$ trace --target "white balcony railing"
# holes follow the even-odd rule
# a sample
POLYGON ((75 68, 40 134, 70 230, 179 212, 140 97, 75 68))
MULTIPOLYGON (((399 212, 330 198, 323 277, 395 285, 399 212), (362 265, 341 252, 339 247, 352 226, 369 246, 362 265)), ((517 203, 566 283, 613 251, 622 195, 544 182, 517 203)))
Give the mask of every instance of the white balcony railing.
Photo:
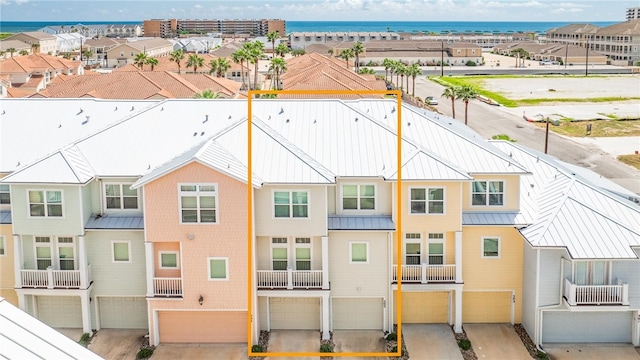
POLYGON ((154 292, 154 296, 160 296, 173 297, 182 296, 182 278, 178 278, 155 277, 153 278, 154 292))
POLYGON ((87 284, 82 284, 81 277, 81 270, 53 270, 51 267, 45 270, 20 270, 21 282, 21 286, 24 288, 47 288, 52 289, 56 288, 75 289, 87 288, 91 281, 91 265, 87 265, 87 284))
POLYGON ((295 270, 290 269, 286 270, 257 270, 257 284, 258 288, 283 289, 299 289, 322 288, 323 284, 323 270, 295 270))
POLYGON ((565 278, 564 285, 563 294, 568 304, 572 306, 581 305, 629 305, 628 294, 628 285, 618 279, 615 281, 616 285, 575 285, 565 278))
MULTIPOLYGON (((456 282, 456 264, 442 265, 437 265, 421 264, 419 265, 401 265, 402 277, 402 282, 409 282, 413 283, 417 282, 421 283, 442 282, 456 282)), ((393 281, 396 282, 398 278, 398 265, 393 265, 393 281)))

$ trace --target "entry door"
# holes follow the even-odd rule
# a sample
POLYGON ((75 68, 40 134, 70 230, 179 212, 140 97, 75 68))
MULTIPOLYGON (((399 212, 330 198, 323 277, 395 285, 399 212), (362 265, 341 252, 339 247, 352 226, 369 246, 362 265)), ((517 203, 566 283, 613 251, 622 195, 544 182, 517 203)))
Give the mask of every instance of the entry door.
POLYGON ((75 249, 74 244, 73 237, 58 237, 58 245, 59 267, 60 270, 75 270, 75 249))

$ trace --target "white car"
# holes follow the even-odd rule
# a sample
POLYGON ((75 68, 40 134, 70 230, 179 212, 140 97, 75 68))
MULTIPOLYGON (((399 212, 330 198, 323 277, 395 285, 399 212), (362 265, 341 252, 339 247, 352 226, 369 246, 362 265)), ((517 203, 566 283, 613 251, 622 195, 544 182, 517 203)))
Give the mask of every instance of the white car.
POLYGON ((438 105, 438 100, 433 96, 427 96, 425 99, 425 103, 429 105, 438 105))

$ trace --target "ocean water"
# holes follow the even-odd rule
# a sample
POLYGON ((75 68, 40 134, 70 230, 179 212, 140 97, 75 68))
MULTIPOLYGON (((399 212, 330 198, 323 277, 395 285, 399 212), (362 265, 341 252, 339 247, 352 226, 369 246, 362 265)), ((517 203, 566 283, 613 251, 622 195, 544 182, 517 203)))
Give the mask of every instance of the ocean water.
MULTIPOLYGON (((286 21, 286 32, 322 32, 326 31, 337 32, 355 31, 360 32, 381 32, 385 31, 400 32, 433 32, 437 33, 450 32, 497 32, 501 33, 527 31, 543 33, 550 29, 567 25, 572 22, 473 22, 451 21, 412 21, 408 22, 396 21, 286 21)), ((0 21, 0 32, 11 32, 36 31, 48 25, 63 25, 68 26, 80 23, 87 25, 108 24, 138 24, 142 25, 142 21, 103 21, 99 22, 93 21, 77 21, 55 22, 46 21, 30 22, 0 21)), ((616 22, 588 22, 591 24, 603 27, 614 24, 616 22)))

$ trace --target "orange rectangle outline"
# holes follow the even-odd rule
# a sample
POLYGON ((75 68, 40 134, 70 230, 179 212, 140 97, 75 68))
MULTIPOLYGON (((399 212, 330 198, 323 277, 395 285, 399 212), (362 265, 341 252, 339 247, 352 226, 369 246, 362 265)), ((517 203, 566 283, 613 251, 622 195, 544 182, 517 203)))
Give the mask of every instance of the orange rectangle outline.
POLYGON ((317 356, 350 357, 359 356, 364 357, 401 356, 402 348, 402 276, 397 277, 397 305, 397 328, 398 350, 394 353, 337 353, 303 352, 296 353, 286 352, 281 353, 259 352, 252 352, 253 286, 253 199, 252 166, 252 99, 254 95, 270 94, 313 95, 383 95, 392 94, 396 96, 397 102, 397 199, 396 215, 397 221, 396 234, 397 264, 402 264, 402 214, 401 210, 402 178, 402 157, 401 153, 402 133, 401 113, 402 95, 401 90, 248 90, 247 135, 248 141, 247 164, 248 169, 247 176, 247 210, 248 236, 247 240, 248 250, 247 264, 248 274, 248 293, 247 336, 248 356, 293 357, 313 357, 317 356))

